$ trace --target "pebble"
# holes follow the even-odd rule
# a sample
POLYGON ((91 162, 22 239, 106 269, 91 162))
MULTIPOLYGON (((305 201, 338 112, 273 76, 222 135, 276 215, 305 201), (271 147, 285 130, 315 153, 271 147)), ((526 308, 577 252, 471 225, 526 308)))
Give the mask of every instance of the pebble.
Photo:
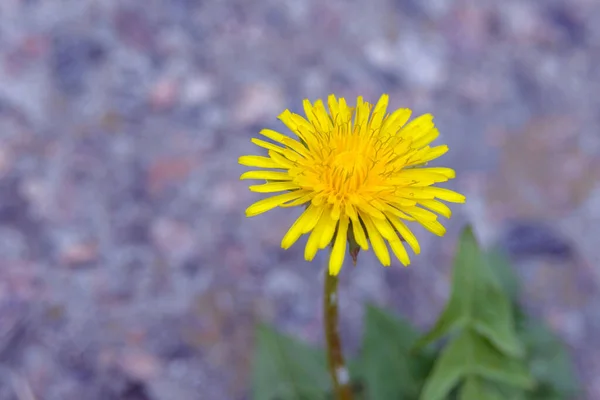
POLYGON ((172 108, 175 104, 179 97, 179 84, 174 79, 164 79, 155 83, 151 90, 149 97, 150 105, 154 110, 161 111, 172 108))
POLYGON ((265 282, 265 291, 270 295, 276 297, 289 295, 300 296, 306 284, 297 273, 287 270, 276 270, 269 273, 265 282))
POLYGON ((151 235, 154 243, 158 249, 168 256, 172 256, 178 259, 182 259, 190 256, 194 248, 196 240, 194 233, 188 225, 183 222, 176 221, 165 217, 160 217, 153 221, 151 228, 151 235))
POLYGON ((252 125, 271 118, 278 115, 285 110, 283 94, 277 84, 258 83, 249 85, 243 88, 241 92, 234 111, 234 118, 237 124, 244 125, 252 125))
POLYGON ((66 245, 61 251, 60 256, 61 263, 69 267, 80 267, 96 261, 99 255, 98 246, 96 242, 80 242, 66 245))
POLYGON ((197 75, 190 78, 183 84, 182 97, 182 104, 190 106, 197 106, 207 102, 215 95, 216 89, 214 84, 208 76, 202 75, 197 75))
POLYGON ((162 365, 159 359, 150 353, 140 349, 135 350, 131 349, 126 351, 119 356, 118 363, 126 374, 133 378, 142 382, 152 380, 158 377, 162 369, 162 365))

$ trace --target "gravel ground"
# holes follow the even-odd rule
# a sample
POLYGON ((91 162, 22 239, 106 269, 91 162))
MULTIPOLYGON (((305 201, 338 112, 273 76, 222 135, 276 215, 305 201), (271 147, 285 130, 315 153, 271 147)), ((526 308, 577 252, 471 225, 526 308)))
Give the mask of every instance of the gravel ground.
POLYGON ((352 349, 360 335, 362 304, 368 300, 405 312, 422 327, 432 322, 448 293, 449 263, 460 227, 470 220, 484 244, 502 243, 515 255, 532 308, 547 318, 572 347, 590 399, 600 398, 600 333, 600 249, 596 243, 600 233, 600 97, 600 6, 593 0, 504 1, 430 0, 315 1, 87 0, 1 0, 0 15, 0 399, 246 400, 253 325, 260 318, 310 341, 321 340, 319 306, 322 267, 302 261, 302 245, 283 252, 278 243, 293 218, 280 210, 246 220, 242 210, 256 198, 238 179, 237 156, 255 151, 248 139, 262 127, 281 128, 274 117, 285 108, 300 110, 302 98, 316 99, 332 92, 347 97, 362 95, 374 102, 383 91, 390 94, 392 105, 435 114, 443 139, 451 148, 443 163, 456 169, 459 176, 451 186, 468 194, 468 205, 456 208, 446 239, 432 238, 419 229, 423 251, 410 268, 378 268, 372 254, 361 254, 358 268, 347 267, 342 274, 344 336, 352 349))

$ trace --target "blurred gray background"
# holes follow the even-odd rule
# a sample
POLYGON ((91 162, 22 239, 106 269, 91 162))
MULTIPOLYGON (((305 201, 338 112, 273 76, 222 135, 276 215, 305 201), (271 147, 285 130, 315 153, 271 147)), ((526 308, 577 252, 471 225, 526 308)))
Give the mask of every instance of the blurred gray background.
POLYGON ((471 221, 482 243, 507 247, 523 277, 531 310, 546 318, 571 347, 589 399, 600 399, 600 245, 600 4, 594 0, 480 0, 262 1, 150 0, 0 0, 0 400, 43 400, 235 400, 248 399, 248 379, 255 321, 266 320, 303 339, 318 343, 321 339, 320 297, 324 256, 309 264, 303 261, 303 242, 284 252, 278 244, 295 216, 281 209, 247 220, 243 209, 258 198, 237 178, 245 169, 237 164, 238 155, 260 152, 249 141, 262 127, 285 129, 275 118, 285 108, 300 112, 302 98, 314 100, 335 93, 352 101, 359 94, 374 103, 382 93, 390 93, 391 107, 412 107, 417 114, 432 112, 450 151, 439 163, 456 169, 458 178, 448 186, 468 195, 468 204, 455 206, 445 239, 415 229, 424 249, 409 268, 378 266, 371 253, 361 254, 357 269, 348 264, 342 271, 342 326, 348 352, 355 351, 361 332, 362 305, 368 300, 404 313, 422 328, 431 324, 447 296, 450 263, 459 228, 471 221))

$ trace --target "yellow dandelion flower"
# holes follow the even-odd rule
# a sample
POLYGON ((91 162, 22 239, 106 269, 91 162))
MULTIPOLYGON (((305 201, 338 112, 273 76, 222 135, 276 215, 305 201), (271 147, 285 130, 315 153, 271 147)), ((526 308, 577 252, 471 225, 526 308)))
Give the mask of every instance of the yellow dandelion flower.
POLYGON ((330 95, 327 100, 329 113, 321 99, 312 104, 307 99, 302 102, 307 119, 286 109, 278 118, 295 134, 296 139, 269 129, 262 130, 260 134, 271 141, 253 138, 252 142, 268 151, 268 157, 248 155, 239 158, 240 164, 261 169, 245 172, 240 179, 266 180, 264 184, 249 186, 250 191, 261 193, 281 193, 256 202, 246 209, 246 216, 252 217, 277 207, 305 206, 305 210, 293 224, 282 240, 281 246, 286 249, 293 245, 301 235, 310 233, 305 249, 305 259, 310 262, 319 250, 332 245, 329 266, 329 273, 336 276, 343 265, 348 240, 367 251, 370 243, 377 257, 385 267, 391 263, 387 242, 393 253, 404 266, 411 262, 402 241, 409 245, 416 255, 420 252, 419 242, 405 222, 417 222, 436 235, 443 236, 446 229, 438 220, 436 213, 448 218, 452 215, 449 207, 440 201, 463 203, 466 197, 453 191, 433 185, 456 177, 453 169, 441 167, 423 167, 430 161, 439 157, 448 151, 447 145, 429 146, 440 135, 429 113, 409 121, 411 110, 403 108, 387 115, 388 95, 383 94, 375 106, 358 97, 356 107, 349 107, 344 99, 330 95))

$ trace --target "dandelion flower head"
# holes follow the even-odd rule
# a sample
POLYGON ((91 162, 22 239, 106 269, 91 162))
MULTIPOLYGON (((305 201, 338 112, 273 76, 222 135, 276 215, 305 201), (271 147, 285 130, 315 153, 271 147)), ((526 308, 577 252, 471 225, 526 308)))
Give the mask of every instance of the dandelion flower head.
POLYGON ((391 262, 389 248, 403 265, 409 265, 410 258, 402 242, 407 243, 415 254, 420 254, 419 242, 406 222, 416 222, 435 235, 444 236, 445 228, 438 220, 438 214, 449 219, 451 209, 441 201, 464 203, 466 197, 453 191, 432 185, 455 178, 455 170, 443 167, 426 167, 427 163, 449 151, 446 145, 430 146, 439 134, 429 113, 410 120, 411 110, 404 108, 386 114, 389 98, 385 93, 374 106, 358 97, 355 107, 350 107, 344 99, 330 95, 327 100, 327 109, 321 99, 312 104, 307 99, 303 102, 305 117, 286 110, 278 117, 296 137, 291 137, 269 129, 264 129, 259 133, 267 140, 252 138, 253 143, 267 150, 268 156, 247 155, 239 158, 239 164, 259 169, 243 173, 240 179, 264 180, 265 183, 249 186, 253 192, 274 194, 251 205, 245 212, 248 217, 256 216, 277 207, 305 206, 304 210, 284 236, 281 245, 286 250, 304 234, 309 234, 305 250, 305 259, 311 261, 319 250, 332 245, 328 271, 335 276, 340 270, 344 260, 348 242, 363 250, 368 250, 370 245, 381 263, 388 267, 391 262))

